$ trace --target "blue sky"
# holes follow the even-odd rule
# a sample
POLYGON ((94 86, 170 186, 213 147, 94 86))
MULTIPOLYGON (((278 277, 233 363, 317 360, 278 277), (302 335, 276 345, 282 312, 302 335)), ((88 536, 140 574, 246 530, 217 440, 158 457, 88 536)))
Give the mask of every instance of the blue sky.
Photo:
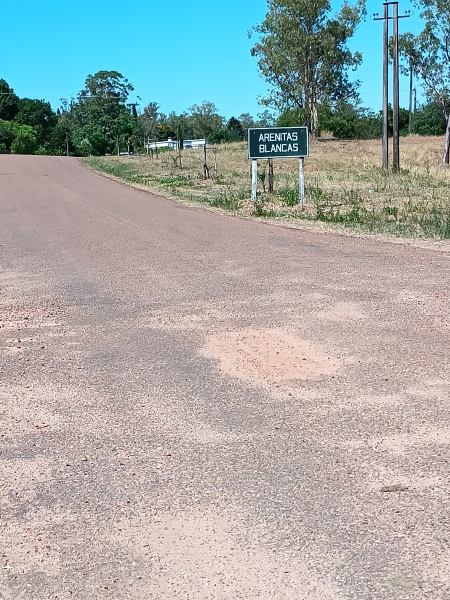
MULTIPOLYGON (((60 99, 75 96, 83 87, 86 76, 101 70, 118 70, 136 87, 131 100, 139 95, 141 108, 151 101, 159 102, 162 112, 181 112, 205 100, 215 102, 220 114, 228 118, 248 111, 253 117, 263 111, 257 100, 267 89, 257 70, 256 60, 249 55, 254 41, 248 39, 247 32, 252 26, 262 21, 266 11, 266 0, 230 0, 214 3, 209 0, 136 0, 127 3, 116 0, 80 0, 70 3, 53 0, 43 2, 24 0, 19 4, 4 2, 2 8, 2 48, 0 62, 0 77, 6 80, 19 96, 48 100, 56 110, 60 99)), ((378 110, 381 105, 381 58, 382 24, 371 20, 372 12, 382 12, 382 1, 368 0, 368 19, 360 28, 352 42, 352 48, 363 52, 363 65, 355 75, 363 82, 360 91, 363 105, 378 110)), ((417 10, 412 18, 400 20, 400 34, 408 30, 418 33, 421 28, 417 10)), ((401 79, 400 102, 405 108, 408 104, 408 81, 401 79)), ((398 5, 400 13, 413 8, 411 2, 405 0, 398 5)))

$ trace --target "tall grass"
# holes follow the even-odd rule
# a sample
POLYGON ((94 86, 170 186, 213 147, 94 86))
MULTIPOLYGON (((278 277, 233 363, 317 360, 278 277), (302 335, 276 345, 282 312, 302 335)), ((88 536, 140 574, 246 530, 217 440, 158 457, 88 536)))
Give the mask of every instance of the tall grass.
MULTIPOLYGON (((84 160, 93 168, 127 181, 170 196, 240 214, 265 218, 317 220, 343 227, 373 232, 383 232, 393 235, 450 239, 450 171, 440 164, 442 142, 440 138, 413 137, 401 139, 401 170, 397 173, 381 169, 381 141, 319 141, 311 145, 311 155, 305 162, 306 197, 304 207, 299 207, 298 184, 298 161, 290 159, 275 161, 275 190, 273 194, 266 193, 264 176, 259 178, 257 203, 250 202, 250 162, 247 157, 247 145, 243 143, 226 144, 207 151, 211 178, 204 180, 202 163, 203 149, 183 150, 181 166, 176 165, 170 152, 152 158, 147 156, 93 157, 84 160)), ((265 163, 260 161, 260 173, 264 173, 265 163)))

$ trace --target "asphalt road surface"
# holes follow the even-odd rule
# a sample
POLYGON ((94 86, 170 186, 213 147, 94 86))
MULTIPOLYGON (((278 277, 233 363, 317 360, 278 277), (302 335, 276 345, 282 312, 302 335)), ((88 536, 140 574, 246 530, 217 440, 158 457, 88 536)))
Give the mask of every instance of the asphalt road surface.
POLYGON ((125 186, 91 172, 74 158, 0 156, 0 599, 129 599, 401 600, 450 599, 450 368, 449 321, 450 253, 444 243, 425 247, 279 227, 192 208, 125 186))

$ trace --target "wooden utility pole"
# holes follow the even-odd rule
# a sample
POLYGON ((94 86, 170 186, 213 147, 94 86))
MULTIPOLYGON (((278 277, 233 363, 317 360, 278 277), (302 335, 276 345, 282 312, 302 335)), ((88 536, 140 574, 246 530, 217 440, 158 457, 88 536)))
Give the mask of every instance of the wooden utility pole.
POLYGON ((389 47, 388 12, 388 5, 384 3, 383 26, 383 120, 382 143, 382 166, 387 169, 389 164, 389 152, 388 148, 389 126, 389 86, 388 81, 389 59, 389 55, 388 51, 389 47))
POLYGON ((379 17, 377 12, 373 15, 373 19, 383 21, 383 122, 382 145, 382 164, 383 168, 388 168, 389 164, 388 155, 388 131, 389 127, 388 116, 388 98, 389 42, 389 20, 393 20, 393 170, 399 170, 400 166, 399 137, 399 61, 398 38, 398 18, 405 18, 410 16, 410 11, 407 11, 404 15, 398 16, 398 1, 383 2, 383 17, 379 17), (389 6, 393 5, 393 15, 389 16, 389 6))
POLYGON ((399 170, 400 166, 399 135, 399 62, 398 39, 398 2, 394 2, 393 5, 393 170, 399 170))
POLYGON ((410 59, 409 72, 409 114, 408 131, 408 135, 411 136, 412 134, 412 128, 413 106, 413 69, 412 62, 410 59))

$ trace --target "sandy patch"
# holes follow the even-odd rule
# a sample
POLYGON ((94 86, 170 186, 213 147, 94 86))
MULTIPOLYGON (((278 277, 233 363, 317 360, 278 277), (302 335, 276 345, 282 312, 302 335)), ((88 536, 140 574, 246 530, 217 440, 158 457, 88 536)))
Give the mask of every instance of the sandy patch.
POLYGON ((447 295, 444 290, 442 293, 427 294, 418 292, 415 290, 410 290, 406 289, 397 294, 395 299, 397 303, 418 311, 430 319, 430 326, 432 324, 439 329, 450 329, 450 303, 447 295))
POLYGON ((10 356, 16 356, 21 354, 25 351, 23 347, 15 346, 0 346, 0 353, 3 354, 10 356))
POLYGON ((0 460, 0 494, 1 492, 0 505, 7 506, 11 504, 10 495, 29 501, 33 500, 36 496, 37 490, 36 486, 50 479, 53 465, 49 459, 38 458, 34 459, 18 459, 0 460))
POLYGON ((53 402, 59 391, 49 387, 36 387, 32 389, 23 388, 19 386, 7 388, 0 386, 0 419, 2 434, 15 436, 22 433, 33 431, 54 429, 59 423, 59 417, 47 406, 53 402))
MULTIPOLYGON (((158 430, 166 433, 170 438, 174 438, 179 441, 183 440, 188 443, 203 444, 207 445, 212 444, 236 442, 248 443, 249 437, 249 432, 241 433, 227 429, 221 430, 202 420, 201 416, 197 416, 191 412, 189 416, 177 410, 177 405, 175 401, 171 402, 170 398, 165 398, 163 402, 159 393, 153 393, 144 401, 139 406, 139 411, 140 419, 144 419, 146 422, 157 424, 158 430)), ((251 439, 255 439, 257 436, 253 434, 251 439)))
POLYGON ((367 318, 360 304, 352 302, 340 302, 328 309, 329 310, 324 310, 317 313, 317 318, 323 320, 340 323, 341 322, 350 322, 355 320, 359 320, 367 318))
POLYGON ((443 400, 447 402, 450 397, 450 386, 448 382, 440 379, 430 379, 424 381, 421 387, 411 387, 406 390, 407 394, 417 397, 421 399, 434 400, 438 401, 443 400))
POLYGON ((353 449, 365 448, 371 449, 377 452, 387 452, 396 455, 402 455, 414 449, 423 448, 433 445, 450 445, 450 427, 446 426, 439 427, 427 426, 423 426, 406 433, 396 433, 391 435, 371 437, 366 440, 350 440, 345 443, 345 447, 353 449))
POLYGON ((58 510, 41 508, 37 511, 28 511, 26 520, 10 519, 0 521, 0 597, 15 599, 24 597, 36 599, 51 598, 72 598, 71 594, 55 593, 51 582, 58 582, 58 586, 62 592, 62 575, 64 558, 61 554, 61 532, 70 528, 75 529, 78 525, 70 522, 69 515, 61 514, 58 510), (48 584, 52 585, 45 592, 41 589, 37 590, 35 584, 42 579, 49 578, 48 584))
POLYGON ((408 400, 403 395, 399 394, 357 394, 354 399, 350 399, 348 403, 350 408, 352 406, 356 408, 372 407, 395 407, 400 406, 408 400))
POLYGON ((374 464, 370 462, 365 462, 361 470, 366 481, 367 489, 371 491, 387 493, 391 490, 394 492, 397 486, 400 490, 407 490, 412 489, 419 490, 440 489, 447 488, 448 482, 443 478, 436 476, 430 476, 418 472, 413 475, 399 472, 399 470, 382 464, 374 464))
POLYGON ((298 600, 331 600, 338 597, 334 591, 319 580, 298 558, 287 560, 280 554, 276 557, 248 538, 244 541, 235 534, 243 529, 226 517, 204 512, 196 512, 185 514, 156 516, 146 515, 118 522, 114 532, 108 535, 108 543, 117 545, 134 559, 133 564, 140 575, 132 589, 132 597, 146 599, 150 597, 167 600, 175 598, 193 598, 197 600, 246 599, 258 598, 272 600, 291 598, 298 600))
MULTIPOLYGON (((194 305, 189 304, 178 306, 176 311, 164 309, 157 310, 153 310, 143 318, 143 326, 165 331, 206 331, 204 330, 212 331, 225 328, 228 323, 233 320, 234 315, 230 315, 229 306, 225 305, 212 305, 206 302, 199 302, 194 305)), ((249 303, 242 303, 241 306, 245 312, 249 303)))
POLYGON ((425 584, 433 595, 433 599, 440 600, 447 600, 450 596, 450 583, 449 579, 450 567, 450 554, 448 549, 443 549, 435 558, 435 560, 429 562, 423 572, 425 584))
POLYGON ((368 445, 378 451, 386 451, 399 455, 404 454, 413 448, 422 447, 426 447, 432 445, 450 445, 450 427, 428 427, 424 426, 419 428, 414 431, 406 433, 400 433, 384 437, 378 437, 368 440, 368 445))
POLYGON ((258 383, 276 383, 286 381, 304 380, 315 379, 322 376, 335 374, 341 366, 341 359, 329 353, 323 348, 308 341, 300 339, 291 333, 280 329, 270 330, 251 330, 229 331, 209 336, 201 353, 206 357, 218 360, 220 371, 227 375, 258 383))
POLYGON ((41 573, 54 577, 58 575, 61 569, 59 548, 56 534, 38 523, 28 523, 25 527, 13 521, 0 524, 0 528, 2 573, 5 578, 9 575, 21 575, 27 573, 34 575, 41 573))

